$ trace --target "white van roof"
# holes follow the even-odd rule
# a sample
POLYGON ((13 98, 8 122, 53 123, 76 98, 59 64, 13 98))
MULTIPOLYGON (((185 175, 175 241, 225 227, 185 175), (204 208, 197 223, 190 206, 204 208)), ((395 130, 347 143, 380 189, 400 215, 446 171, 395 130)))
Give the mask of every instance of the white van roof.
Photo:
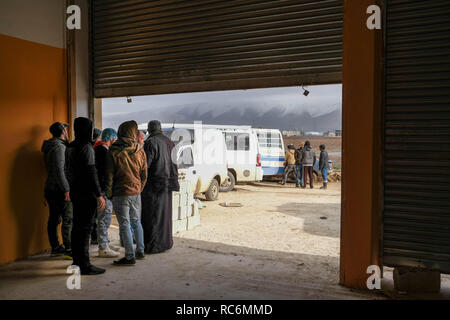
MULTIPOLYGON (((206 124, 202 124, 202 127, 205 128, 209 129, 213 128, 218 129, 252 129, 252 127, 248 125, 222 125, 206 124)), ((193 123, 163 123, 161 124, 162 128, 186 128, 190 129, 191 128, 193 129, 195 124, 193 123)), ((147 123, 143 123, 138 126, 139 130, 146 130, 148 125, 147 123)))

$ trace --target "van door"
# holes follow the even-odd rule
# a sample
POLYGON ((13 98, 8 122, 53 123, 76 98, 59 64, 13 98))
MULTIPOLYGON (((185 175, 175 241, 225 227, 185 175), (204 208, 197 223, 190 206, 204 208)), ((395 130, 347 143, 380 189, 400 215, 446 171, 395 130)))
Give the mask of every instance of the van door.
POLYGON ((198 183, 198 174, 195 166, 193 153, 192 146, 188 145, 189 146, 184 146, 180 148, 177 155, 177 159, 178 171, 179 175, 185 175, 187 181, 189 181, 188 186, 189 192, 194 193, 194 194, 198 193, 197 187, 198 183))
POLYGON ((254 150, 255 149, 251 150, 250 137, 250 132, 224 132, 224 136, 227 150, 227 159, 229 168, 233 168, 236 172, 236 181, 255 181, 255 173, 256 155, 252 158, 252 150, 254 154, 254 150))

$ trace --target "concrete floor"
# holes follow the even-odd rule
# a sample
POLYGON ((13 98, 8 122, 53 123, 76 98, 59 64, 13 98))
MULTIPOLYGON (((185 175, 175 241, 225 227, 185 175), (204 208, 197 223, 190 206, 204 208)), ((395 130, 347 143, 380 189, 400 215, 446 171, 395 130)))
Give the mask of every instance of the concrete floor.
MULTIPOLYGON (((201 225, 190 231, 181 232, 174 236, 174 248, 166 253, 148 256, 134 267, 118 267, 112 265, 113 259, 97 258, 97 246, 91 246, 91 257, 94 264, 107 269, 105 274, 97 276, 81 276, 81 290, 67 290, 66 282, 69 276, 65 270, 72 263, 59 257, 50 257, 48 253, 40 254, 12 263, 0 266, 0 299, 239 299, 385 299, 432 298, 447 299, 450 288, 450 276, 442 277, 443 292, 439 295, 417 296, 400 296, 392 290, 392 271, 387 269, 381 286, 387 292, 358 292, 338 285, 339 259, 340 183, 332 183, 327 191, 316 189, 295 189, 291 183, 285 186, 269 183, 259 183, 236 187, 236 191, 220 194, 220 201, 204 203, 208 206, 201 210, 201 225), (227 200, 244 204, 239 208, 221 207, 219 203, 227 200)), ((118 244, 118 229, 115 220, 110 230, 110 238, 113 244, 118 244)))
POLYGON ((111 265, 111 259, 92 258, 94 264, 107 269, 105 274, 97 276, 82 276, 80 290, 69 290, 66 286, 67 275, 65 270, 71 263, 60 258, 51 258, 46 254, 38 255, 19 261, 0 267, 0 299, 173 299, 364 299, 377 297, 363 293, 358 293, 342 287, 326 283, 302 281, 301 268, 295 261, 301 261, 301 256, 294 255, 289 257, 280 256, 280 260, 264 259, 264 252, 253 249, 248 250, 225 245, 220 245, 199 241, 175 238, 175 247, 166 253, 146 257, 146 261, 139 261, 135 267, 118 267, 111 265))
MULTIPOLYGON (((0 299, 380 299, 384 297, 379 294, 353 291, 338 285, 339 249, 339 214, 340 184, 333 184, 328 191, 295 189, 292 185, 259 184, 237 187, 237 191, 221 194, 220 201, 206 203, 207 207, 201 210, 201 225, 193 230, 176 234, 174 248, 166 253, 148 256, 133 267, 118 267, 112 265, 112 259, 96 258, 96 247, 91 247, 92 263, 108 270, 105 274, 97 276, 81 276, 81 290, 68 290, 65 284, 69 276, 65 269, 72 263, 59 257, 52 258, 47 254, 36 255, 27 259, 0 266, 0 299), (226 200, 243 202, 243 208, 223 208, 218 203, 226 200), (321 220, 320 216, 326 216, 328 220, 321 220)), ((110 237, 113 244, 118 244, 118 228, 113 225, 110 230, 110 237)))

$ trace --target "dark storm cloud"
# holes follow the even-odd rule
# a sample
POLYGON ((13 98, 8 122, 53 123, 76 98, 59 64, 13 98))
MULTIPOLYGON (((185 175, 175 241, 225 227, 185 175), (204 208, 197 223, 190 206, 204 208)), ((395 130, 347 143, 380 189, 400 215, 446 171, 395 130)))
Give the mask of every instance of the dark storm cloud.
MULTIPOLYGON (((284 116, 288 119, 286 128, 298 128, 298 121, 305 121, 309 118, 314 118, 334 112, 340 112, 342 99, 341 94, 341 85, 329 85, 325 86, 311 86, 307 88, 311 93, 305 98, 300 87, 291 87, 247 90, 208 92, 132 97, 133 103, 127 103, 126 98, 119 98, 103 99, 103 114, 104 124, 113 126, 131 117, 139 118, 139 123, 148 121, 150 117, 166 121, 183 121, 190 122, 194 120, 208 121, 217 124, 239 124, 243 121, 247 124, 265 126, 280 127, 284 116), (294 118, 299 117, 297 124, 294 118)), ((340 127, 340 123, 332 126, 336 128, 340 127)))

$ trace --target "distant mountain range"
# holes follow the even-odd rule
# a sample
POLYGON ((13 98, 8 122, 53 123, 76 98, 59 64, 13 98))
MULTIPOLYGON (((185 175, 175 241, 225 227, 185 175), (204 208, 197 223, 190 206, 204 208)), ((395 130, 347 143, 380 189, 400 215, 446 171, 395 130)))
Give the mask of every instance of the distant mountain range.
POLYGON ((267 105, 261 106, 246 103, 245 109, 234 105, 227 105, 222 103, 220 106, 214 106, 206 103, 204 104, 174 106, 163 108, 149 108, 148 110, 138 111, 130 113, 110 114, 104 113, 103 118, 103 128, 109 127, 116 128, 124 121, 135 119, 139 124, 147 122, 154 119, 169 123, 191 123, 194 121, 201 121, 206 124, 239 125, 250 125, 254 127, 273 128, 283 130, 326 131, 336 129, 341 129, 341 108, 337 107, 332 110, 316 115, 312 115, 308 112, 296 111, 292 108, 286 108, 282 106, 276 106, 272 107, 267 105))

